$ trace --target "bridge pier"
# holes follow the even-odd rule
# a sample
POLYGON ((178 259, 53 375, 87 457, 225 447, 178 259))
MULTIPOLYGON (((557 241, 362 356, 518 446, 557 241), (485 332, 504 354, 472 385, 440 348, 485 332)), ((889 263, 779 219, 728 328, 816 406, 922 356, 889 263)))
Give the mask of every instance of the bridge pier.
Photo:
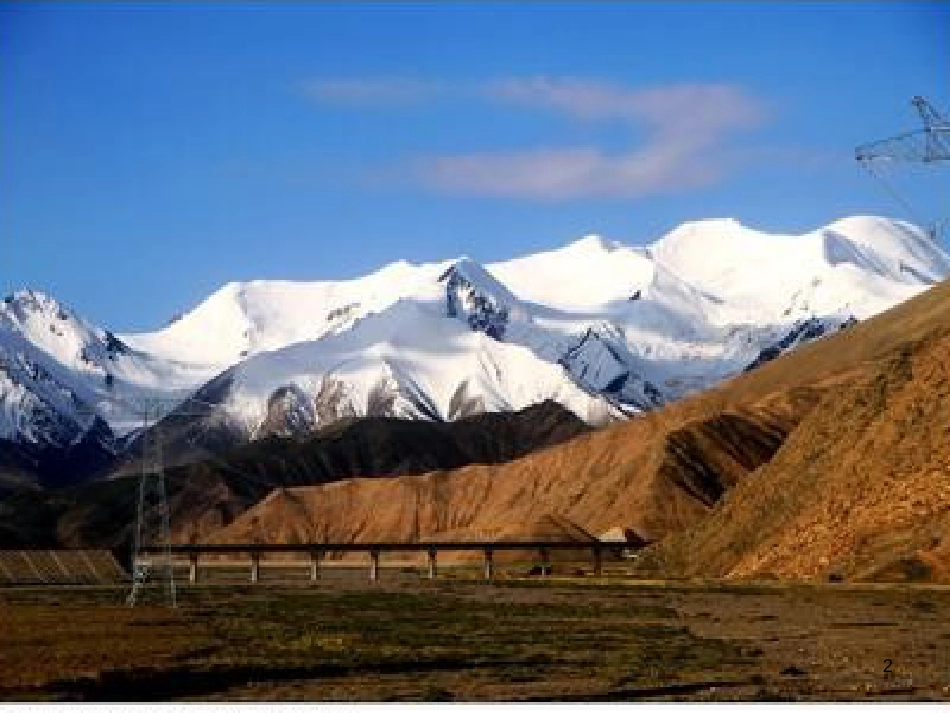
POLYGON ((493 564, 493 550, 487 547, 484 551, 484 572, 485 580, 489 582, 493 580, 494 569, 493 564))
POLYGON ((371 558, 370 577, 370 582, 377 582, 379 579, 380 552, 377 548, 370 551, 371 558))
POLYGON ((320 576, 320 562, 321 554, 315 551, 310 553, 310 581, 314 582, 318 580, 320 576))
POLYGON ((251 554, 250 582, 254 584, 258 583, 260 578, 260 555, 256 552, 251 554))
POLYGON ((602 572, 603 570, 602 565, 603 559, 601 547, 592 547, 593 563, 593 574, 598 577, 602 576, 602 572))
MULTIPOLYGON (((494 557, 495 551, 524 553, 531 557, 531 551, 539 554, 539 560, 531 558, 532 573, 540 572, 543 578, 553 576, 552 552, 574 551, 588 553, 592 566, 584 570, 600 577, 604 576, 604 554, 613 557, 625 550, 624 545, 598 541, 580 542, 566 542, 545 540, 511 541, 482 540, 477 541, 329 543, 317 542, 285 544, 269 543, 193 544, 151 545, 140 548, 138 561, 133 562, 133 575, 136 581, 145 574, 148 562, 141 557, 164 553, 167 546, 173 555, 188 559, 190 584, 196 584, 201 577, 200 557, 221 554, 239 558, 246 555, 249 561, 249 578, 252 585, 261 581, 261 559, 267 553, 286 553, 295 555, 294 567, 309 566, 309 578, 312 583, 322 577, 322 560, 329 552, 352 553, 366 553, 370 555, 369 578, 371 582, 379 582, 381 575, 381 553, 397 552, 414 553, 413 558, 425 552, 425 572, 416 570, 422 576, 434 580, 439 578, 438 555, 440 551, 482 553, 484 581, 491 582, 495 579, 494 557)), ((185 563, 179 559, 179 567, 185 563)))
POLYGON ((428 577, 431 581, 437 578, 437 550, 434 546, 428 549, 428 577))

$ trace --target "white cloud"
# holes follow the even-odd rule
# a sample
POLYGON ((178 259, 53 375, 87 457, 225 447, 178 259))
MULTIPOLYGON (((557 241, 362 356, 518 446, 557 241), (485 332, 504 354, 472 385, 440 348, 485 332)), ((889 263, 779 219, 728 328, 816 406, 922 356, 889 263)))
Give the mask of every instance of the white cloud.
POLYGON ((503 153, 477 153, 425 158, 415 163, 415 179, 430 189, 444 192, 543 199, 562 199, 584 197, 634 197, 713 184, 724 177, 731 167, 728 157, 694 152, 690 147, 673 142, 655 142, 626 153, 609 155, 595 148, 542 149, 503 153))
POLYGON ((635 89, 612 83, 573 78, 534 77, 530 78, 508 78, 487 83, 482 87, 485 95, 496 100, 532 107, 550 108, 587 120, 615 119, 644 123, 669 130, 677 130, 687 127, 718 129, 750 127, 760 123, 765 113, 761 103, 736 86, 727 84, 680 84, 642 89, 635 89))
POLYGON ((592 122, 620 122, 630 125, 631 134, 643 137, 628 149, 610 154, 594 146, 529 148, 520 151, 463 153, 416 158, 405 177, 428 189, 443 192, 556 200, 580 197, 633 197, 708 186, 723 180, 748 162, 749 150, 735 147, 732 139, 761 125, 768 116, 764 103, 735 84, 695 83, 638 88, 598 80, 564 77, 510 77, 460 86, 410 78, 319 80, 307 83, 307 95, 322 102, 383 105, 429 100, 452 93, 457 97, 556 112, 580 120, 592 122))
POLYGON ((610 154, 593 147, 553 148, 500 153, 488 152, 429 157, 417 162, 414 176, 429 189, 449 192, 542 199, 563 199, 579 197, 633 197, 708 186, 723 180, 741 164, 740 154, 727 146, 730 135, 754 128, 765 119, 764 105, 737 87, 723 84, 688 84, 637 90, 607 83, 573 79, 542 78, 508 78, 483 85, 481 91, 490 99, 535 108, 546 108, 586 120, 620 120, 645 129, 645 140, 626 151, 610 154))

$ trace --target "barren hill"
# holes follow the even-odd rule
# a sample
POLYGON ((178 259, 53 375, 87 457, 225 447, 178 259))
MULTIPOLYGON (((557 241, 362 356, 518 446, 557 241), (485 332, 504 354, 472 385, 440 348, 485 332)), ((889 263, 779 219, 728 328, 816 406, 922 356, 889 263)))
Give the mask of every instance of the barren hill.
POLYGON ((556 517, 592 533, 623 526, 653 541, 673 534, 646 559, 667 574, 815 576, 837 568, 850 576, 880 577, 886 568, 943 576, 947 560, 950 495, 950 284, 944 283, 885 314, 767 364, 713 390, 627 423, 617 424, 504 465, 482 465, 383 480, 355 479, 312 488, 299 488, 259 504, 213 538, 219 541, 264 537, 301 540, 422 539, 444 536, 517 538, 544 517, 556 517), (294 501, 294 526, 287 518, 287 498, 294 501))
MULTIPOLYGON (((672 418, 670 414, 652 416, 577 437, 572 442, 519 460, 507 466, 477 465, 422 475, 381 479, 355 478, 324 486, 296 488, 258 504, 213 539, 239 541, 290 536, 294 541, 405 540, 430 539, 454 532, 459 538, 490 538, 502 533, 517 539, 519 522, 528 525, 546 516, 558 515, 595 534, 616 526, 625 526, 649 538, 696 522, 718 498, 724 490, 772 455, 796 420, 795 408, 788 404, 740 412, 717 414, 707 419, 672 418), (293 502, 298 518, 294 527, 288 517, 288 502, 293 502)), ((806 408, 804 398, 797 408, 806 408)))
POLYGON ((789 437, 774 459, 734 490, 708 520, 657 548, 656 564, 669 572, 722 576, 775 575, 785 577, 827 576, 854 579, 950 579, 950 284, 944 283, 904 306, 888 312, 859 330, 809 350, 813 358, 836 346, 836 360, 878 356, 851 377, 826 389, 817 407, 789 437))
MULTIPOLYGON (((177 540, 194 540, 222 527, 277 488, 319 484, 356 476, 387 476, 400 473, 421 473, 437 468, 452 468, 474 462, 497 464, 585 433, 591 428, 561 405, 550 400, 516 412, 479 414, 450 422, 412 421, 380 417, 348 419, 321 430, 315 436, 301 440, 273 437, 245 445, 200 463, 167 471, 173 531, 177 540)), ((128 475, 57 491, 17 488, 0 506, 0 544, 116 546, 129 541, 139 479, 128 475)))

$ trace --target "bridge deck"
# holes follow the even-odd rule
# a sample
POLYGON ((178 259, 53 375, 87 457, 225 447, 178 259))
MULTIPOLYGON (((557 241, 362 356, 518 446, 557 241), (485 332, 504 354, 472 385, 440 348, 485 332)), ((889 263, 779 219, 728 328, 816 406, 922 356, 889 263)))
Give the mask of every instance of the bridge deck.
MULTIPOLYGON (((596 573, 600 574, 604 554, 619 555, 640 547, 622 542, 589 541, 585 542, 545 541, 489 541, 297 543, 289 544, 263 543, 195 543, 164 545, 150 544, 139 549, 139 555, 161 555, 167 552, 174 556, 186 556, 190 562, 188 579, 195 584, 199 579, 199 562, 202 555, 244 555, 250 563, 250 582, 259 582, 262 555, 282 553, 308 554, 309 579, 316 580, 320 577, 321 562, 328 553, 366 553, 369 557, 369 576, 374 582, 379 578, 381 554, 386 553, 406 552, 425 553, 428 557, 428 576, 433 579, 437 578, 438 553, 443 552, 482 552, 485 579, 492 580, 495 570, 494 553, 532 550, 539 553, 542 571, 549 574, 551 567, 550 554, 555 551, 589 552, 596 573)), ((44 556, 59 567, 71 557, 86 557, 86 551, 62 547, 56 551, 26 548, 18 553, 9 553, 6 559, 0 554, 0 583, 6 579, 18 581, 49 580, 34 566, 30 569, 33 579, 25 578, 21 571, 10 574, 12 563, 33 562, 34 555, 45 564, 44 556)), ((136 559, 131 568, 133 575, 142 566, 145 572, 156 562, 151 558, 136 559)), ((111 554, 105 551, 113 561, 126 561, 126 555, 117 548, 111 554)), ((174 557, 166 566, 173 567, 174 557)))
POLYGON ((490 581, 494 576, 494 552, 535 550, 540 554, 542 573, 550 573, 550 555, 552 551, 585 551, 591 554, 595 573, 600 574, 604 553, 621 555, 631 547, 625 543, 596 541, 580 542, 550 541, 445 541, 438 542, 297 543, 291 544, 257 543, 199 544, 152 545, 140 548, 142 554, 161 554, 167 552, 173 555, 187 555, 190 560, 189 580, 194 584, 199 578, 199 559, 201 555, 244 554, 250 558, 250 582, 260 581, 260 561, 262 555, 274 553, 304 553, 310 556, 310 579, 317 580, 320 576, 320 562, 327 553, 343 553, 362 552, 370 555, 369 577, 373 582, 379 579, 381 554, 387 552, 411 552, 428 553, 428 575, 432 580, 437 577, 437 560, 439 552, 481 552, 484 560, 484 578, 490 581))
MULTIPOLYGON (((633 548, 630 544, 615 542, 601 542, 527 541, 520 542, 506 541, 448 541, 436 542, 305 543, 285 544, 261 543, 232 543, 226 544, 204 543, 174 544, 167 546, 172 554, 226 554, 231 553, 264 554, 268 553, 393 552, 471 551, 564 550, 580 550, 614 552, 633 548)), ((141 547, 142 553, 163 553, 167 547, 158 544, 141 547)))

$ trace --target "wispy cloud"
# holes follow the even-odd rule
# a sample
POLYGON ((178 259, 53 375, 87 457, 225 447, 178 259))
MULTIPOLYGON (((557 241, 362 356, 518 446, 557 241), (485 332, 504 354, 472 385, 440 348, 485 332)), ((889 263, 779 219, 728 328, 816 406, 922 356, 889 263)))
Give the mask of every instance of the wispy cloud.
POLYGON ((674 130, 682 128, 703 128, 709 130, 749 127, 758 124, 764 116, 764 108, 760 101, 752 97, 737 86, 726 84, 681 84, 641 89, 601 81, 572 78, 533 77, 529 78, 508 78, 487 83, 481 88, 485 95, 496 100, 531 107, 547 108, 588 120, 614 119, 645 123, 674 130))
POLYGON ((332 78, 306 80, 299 83, 297 88, 302 95, 317 102, 329 104, 367 106, 418 103, 438 95, 445 88, 438 82, 407 77, 365 77, 361 78, 337 79, 332 78))
POLYGON ((643 141, 625 151, 609 154, 593 147, 554 148, 500 153, 487 152, 425 158, 416 163, 416 178, 430 188, 443 191, 549 199, 584 197, 631 197, 710 186, 726 178, 741 163, 726 145, 731 135, 757 127, 767 115, 763 104, 738 87, 724 84, 689 84, 643 89, 635 89, 608 83, 568 78, 540 78, 507 78, 483 85, 480 90, 493 100, 552 110, 588 121, 619 120, 645 131, 643 141))
POLYGON ((477 153, 431 157, 419 160, 414 167, 415 179, 430 189, 442 192, 532 198, 550 200, 585 197, 634 197, 713 184, 724 178, 732 168, 728 155, 714 160, 710 156, 700 157, 691 148, 657 141, 627 153, 609 155, 595 148, 556 148, 503 153, 477 153))
POLYGON ((722 181, 748 161, 748 152, 734 147, 733 139, 760 126, 769 116, 765 104, 737 85, 717 83, 695 83, 642 88, 589 79, 562 77, 510 77, 449 88, 445 83, 410 79, 321 80, 308 83, 310 96, 323 102, 373 105, 424 101, 453 93, 471 100, 549 111, 588 122, 621 122, 630 126, 632 136, 642 137, 627 150, 609 153, 595 146, 534 147, 516 151, 496 152, 488 151, 417 157, 403 176, 428 189, 443 192, 556 200, 583 197, 635 197, 712 185, 722 181))

